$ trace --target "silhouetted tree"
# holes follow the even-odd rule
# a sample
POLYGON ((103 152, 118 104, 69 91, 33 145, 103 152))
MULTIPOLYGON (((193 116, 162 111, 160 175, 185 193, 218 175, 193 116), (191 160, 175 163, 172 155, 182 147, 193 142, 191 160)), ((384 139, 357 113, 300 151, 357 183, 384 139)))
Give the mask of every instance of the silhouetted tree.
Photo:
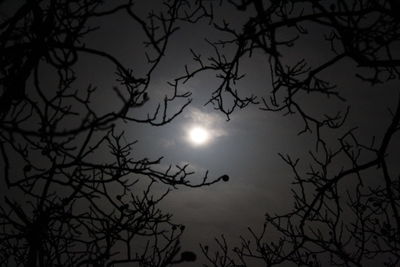
POLYGON ((206 173, 201 183, 193 184, 187 179, 192 173, 183 165, 161 170, 161 158, 152 160, 135 156, 135 142, 129 142, 122 132, 116 128, 123 123, 142 123, 160 126, 168 123, 178 115, 191 101, 189 93, 180 93, 172 83, 172 96, 166 96, 163 103, 151 114, 140 118, 148 103, 147 89, 151 86, 153 72, 163 58, 170 38, 178 28, 177 24, 181 21, 195 22, 199 17, 208 16, 202 8, 191 6, 191 1, 179 0, 159 1, 162 11, 139 15, 133 1, 114 1, 88 0, 73 1, 65 0, 29 0, 25 1, 3 1, 0 25, 0 164, 1 171, 0 192, 0 266, 115 266, 122 264, 134 263, 140 266, 169 266, 175 263, 193 261, 197 258, 194 253, 187 251, 181 253, 179 239, 185 227, 171 222, 171 215, 160 212, 158 205, 173 187, 178 185, 196 187, 213 184, 223 178, 209 180, 206 173), (112 15, 124 13, 131 19, 133 36, 145 36, 144 52, 147 56, 147 64, 136 68, 143 77, 126 67, 115 57, 105 51, 95 49, 86 44, 87 36, 97 28, 93 21, 105 23, 112 15), (114 106, 98 106, 100 90, 90 84, 82 85, 86 78, 78 70, 84 54, 103 59, 115 68, 118 85, 114 88, 116 101, 111 101, 114 106), (168 111, 168 105, 176 99, 182 99, 186 101, 174 114, 168 111), (155 194, 153 190, 155 183, 166 183, 165 193, 155 194))
MULTIPOLYGON (((334 0, 330 1, 308 0, 230 0, 213 2, 213 26, 221 32, 219 41, 209 41, 214 54, 205 58, 193 50, 193 56, 200 68, 188 68, 186 74, 179 79, 185 81, 204 71, 213 71, 221 81, 213 92, 209 102, 229 118, 233 111, 258 103, 263 110, 298 116, 305 125, 299 134, 309 134, 315 137, 314 147, 309 151, 311 159, 307 164, 298 164, 308 159, 297 159, 285 154, 279 155, 294 172, 293 207, 290 211, 277 215, 267 214, 261 231, 250 229, 250 237, 244 236, 240 246, 232 248, 223 236, 217 239, 217 251, 203 245, 202 250, 212 266, 254 266, 257 262, 264 266, 291 264, 299 266, 373 266, 367 264, 376 264, 380 266, 400 266, 400 189, 398 167, 398 150, 392 145, 400 126, 400 91, 396 91, 392 99, 398 99, 396 106, 390 110, 391 122, 382 129, 382 133, 366 143, 364 137, 371 134, 357 131, 353 121, 346 125, 351 108, 345 108, 332 114, 325 114, 308 108, 307 97, 316 100, 330 97, 331 101, 343 100, 341 89, 325 77, 333 76, 328 72, 343 62, 349 62, 346 66, 354 72, 361 81, 369 85, 394 83, 399 87, 400 47, 400 4, 396 1, 372 0, 334 0), (248 70, 241 65, 252 57, 265 58, 266 73, 270 73, 271 84, 264 87, 270 88, 268 97, 246 96, 246 91, 240 88, 240 81, 248 70), (302 40, 311 34, 321 39, 318 48, 330 51, 329 56, 321 57, 317 63, 307 61, 307 56, 300 49, 302 40), (294 51, 305 58, 295 62, 292 56, 294 51), (234 15, 223 11, 236 10, 234 15), (308 164, 309 168, 301 167, 308 164)), ((335 103, 334 108, 340 109, 335 103)))

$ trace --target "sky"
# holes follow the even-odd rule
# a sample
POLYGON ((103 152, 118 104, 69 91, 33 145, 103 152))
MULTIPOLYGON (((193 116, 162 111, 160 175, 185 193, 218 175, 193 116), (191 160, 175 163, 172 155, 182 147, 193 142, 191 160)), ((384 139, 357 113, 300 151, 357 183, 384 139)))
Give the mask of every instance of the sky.
MULTIPOLYGON (((181 86, 179 90, 191 92, 193 101, 180 116, 167 125, 160 127, 128 123, 119 125, 131 141, 138 140, 134 148, 138 158, 142 157, 157 158, 164 155, 160 168, 166 168, 171 164, 190 164, 190 168, 194 171, 193 180, 200 179, 207 170, 210 177, 218 178, 223 175, 229 175, 229 181, 202 188, 189 188, 179 187, 171 192, 161 205, 164 210, 173 214, 173 221, 187 225, 181 244, 187 250, 199 251, 199 243, 213 243, 213 239, 223 234, 234 244, 239 242, 240 235, 248 235, 248 226, 253 227, 256 231, 261 229, 265 212, 281 213, 289 210, 293 204, 291 193, 293 174, 277 153, 289 154, 303 159, 304 167, 309 159, 308 151, 314 148, 314 135, 306 134, 298 135, 303 125, 299 116, 283 116, 283 114, 263 111, 256 105, 235 112, 229 120, 210 105, 205 105, 217 83, 214 73, 203 73, 181 86), (208 139, 204 144, 196 144, 188 137, 193 127, 202 127, 207 131, 208 139)), ((356 78, 354 71, 356 67, 353 62, 345 61, 324 75, 337 82, 347 101, 343 103, 304 97, 304 106, 315 115, 352 105, 352 113, 343 129, 349 129, 355 125, 359 126, 360 137, 368 140, 372 135, 381 135, 381 128, 390 122, 387 107, 394 107, 395 101, 393 97, 398 81, 372 87, 356 78)), ((213 53, 204 38, 215 40, 221 37, 205 20, 193 25, 183 25, 171 40, 166 56, 154 74, 148 91, 150 100, 145 112, 152 110, 171 90, 167 83, 185 73, 185 66, 194 67, 190 49, 197 51, 206 57, 213 53)), ((118 13, 104 22, 93 20, 93 24, 99 24, 101 28, 87 36, 86 45, 110 52, 125 65, 140 74, 145 63, 141 37, 137 29, 128 27, 130 23, 126 15, 118 13)), ((103 110, 119 104, 110 89, 116 84, 113 67, 100 60, 83 56, 77 70, 81 84, 93 83, 102 92, 97 101, 98 108, 103 110)), ((244 93, 254 93, 260 96, 267 96, 270 89, 267 62, 263 54, 256 54, 244 62, 243 69, 248 76, 238 85, 244 93)), ((290 62, 302 57, 316 64, 330 56, 329 46, 322 44, 323 31, 319 28, 310 28, 313 33, 303 39, 283 56, 290 62)), ((219 13, 230 18, 236 16, 232 10, 224 10, 219 13)), ((154 2, 144 4, 143 10, 151 9, 154 2)), ((400 141, 396 139, 393 150, 400 148, 400 141)), ((177 103, 172 110, 182 103, 177 103)))
MULTIPOLYGON (((182 115, 168 125, 161 127, 153 127, 145 125, 127 125, 125 129, 127 136, 140 140, 136 147, 139 155, 152 157, 164 156, 163 164, 189 163, 191 167, 196 173, 194 178, 201 177, 207 169, 212 177, 218 177, 226 173, 230 178, 229 182, 198 189, 180 188, 172 192, 162 204, 165 210, 172 213, 176 221, 187 226, 183 240, 183 247, 196 251, 199 243, 212 243, 214 238, 224 233, 235 245, 241 235, 248 235, 247 227, 251 226, 257 230, 262 226, 265 212, 281 213, 291 208, 293 204, 290 189, 293 175, 277 154, 288 154, 308 160, 308 151, 314 147, 313 136, 308 134, 297 136, 303 125, 300 117, 260 111, 255 105, 233 114, 230 121, 210 105, 204 106, 217 82, 213 73, 203 73, 180 88, 192 93, 193 102, 182 115), (187 133, 194 125, 206 128, 210 133, 209 141, 202 145, 195 145, 188 140, 187 133)), ((342 103, 317 99, 313 100, 305 99, 306 108, 317 114, 344 106, 351 102, 352 112, 347 129, 356 123, 362 132, 367 132, 366 138, 378 133, 383 123, 387 122, 387 107, 394 104, 391 98, 395 85, 382 88, 372 88, 356 79, 353 70, 356 66, 351 62, 344 62, 325 74, 339 85, 348 102, 342 103)), ((184 65, 194 66, 189 48, 207 57, 211 51, 204 38, 215 40, 221 37, 204 21, 193 25, 186 25, 172 38, 166 57, 153 77, 153 82, 149 89, 150 99, 156 103, 171 90, 165 83, 184 73, 184 65)), ((143 59, 143 51, 139 45, 136 36, 129 27, 124 27, 124 16, 119 16, 104 24, 98 31, 93 33, 88 43, 111 52, 122 62, 140 72, 140 63, 143 59), (101 42, 104 38, 112 40, 111 42, 101 42)), ((299 41, 295 49, 289 49, 284 56, 290 62, 305 57, 309 62, 317 64, 330 56, 329 46, 322 44, 323 29, 311 27, 312 34, 299 41)), ((267 95, 270 87, 265 58, 260 53, 245 61, 244 69, 247 75, 240 86, 245 93, 253 92, 262 96, 267 95)), ((93 77, 94 83, 104 86, 113 79, 100 70, 93 71, 89 66, 89 74, 84 79, 93 77)), ((229 18, 235 15, 223 9, 220 14, 229 18)))
MULTIPOLYGON (((182 241, 182 248, 199 252, 199 244, 213 244, 214 238, 224 234, 236 245, 241 235, 248 235, 248 227, 262 227, 265 212, 281 212, 291 206, 290 192, 291 172, 278 156, 279 152, 283 153, 296 152, 298 156, 302 156, 311 137, 297 135, 301 128, 301 122, 292 117, 284 117, 280 114, 262 112, 256 105, 233 114, 229 120, 210 105, 205 105, 217 81, 213 73, 204 73, 183 85, 180 89, 192 93, 193 102, 184 112, 169 124, 161 127, 136 124, 122 124, 121 128, 126 132, 126 138, 139 141, 135 146, 135 153, 140 157, 157 158, 164 155, 162 165, 166 168, 170 165, 189 163, 192 170, 196 172, 192 179, 199 181, 208 169, 210 178, 217 178, 225 174, 229 175, 230 180, 207 187, 193 189, 181 187, 172 191, 160 205, 166 211, 172 214, 175 222, 184 224, 186 228, 182 241), (188 132, 195 126, 206 128, 210 136, 208 141, 202 145, 194 145, 188 137, 188 132)), ((184 65, 194 66, 189 48, 206 56, 211 51, 205 38, 217 39, 219 36, 206 21, 193 25, 184 25, 171 40, 165 58, 153 77, 153 81, 149 88, 150 112, 166 94, 171 94, 171 89, 166 83, 184 74, 184 65)), ((128 18, 120 14, 110 18, 88 37, 87 45, 99 49, 110 52, 125 65, 140 73, 140 66, 144 62, 143 49, 134 29, 124 26, 130 23, 128 18)), ((78 69, 83 83, 91 81, 98 86, 104 99, 99 99, 99 107, 113 106, 113 92, 107 91, 115 84, 112 67, 102 63, 93 58, 83 58, 82 69, 78 69)), ((247 91, 263 94, 267 85, 263 58, 256 56, 246 61, 246 72, 249 77, 243 84, 247 91)), ((161 186, 160 193, 166 188, 161 186)))
MULTIPOLYGON (((206 103, 217 82, 213 73, 203 73, 181 87, 181 89, 192 93, 193 102, 184 113, 168 125, 161 127, 154 127, 143 125, 126 126, 127 136, 140 140, 136 147, 139 155, 154 156, 165 156, 163 164, 189 163, 195 173, 194 180, 208 170, 211 177, 218 177, 226 173, 231 178, 228 182, 198 189, 180 188, 172 192, 161 205, 167 211, 172 213, 176 221, 188 226, 181 243, 185 249, 197 251, 199 243, 212 244, 214 238, 223 234, 234 244, 238 244, 241 235, 248 236, 248 226, 261 231, 265 211, 273 214, 288 211, 293 205, 291 194, 293 174, 277 154, 280 153, 302 158, 302 164, 307 165, 310 159, 308 151, 313 149, 315 140, 312 134, 298 135, 303 126, 300 117, 261 111, 257 105, 238 111, 227 121, 225 116, 206 103), (209 141, 201 145, 194 145, 188 138, 188 132, 193 126, 204 127, 209 131, 209 141)), ((395 103, 393 95, 399 83, 394 82, 379 86, 372 87, 356 78, 355 74, 356 64, 348 60, 337 65, 324 75, 338 85, 346 101, 342 103, 331 99, 318 99, 305 96, 304 105, 307 110, 319 115, 351 105, 352 109, 344 131, 357 125, 360 139, 370 140, 371 136, 381 134, 381 128, 390 122, 387 107, 393 107, 395 103)), ((186 25, 172 38, 166 57, 157 72, 149 89, 150 99, 157 103, 169 89, 166 82, 184 74, 184 65, 193 66, 189 48, 202 54, 205 58, 213 52, 204 39, 216 40, 221 37, 205 21, 192 25, 186 25)), ((131 28, 119 26, 125 23, 123 15, 102 26, 100 30, 92 35, 91 43, 114 52, 119 59, 128 65, 138 66, 137 61, 143 60, 140 48, 136 49, 135 34, 129 34, 131 28), (98 42, 106 36, 113 42, 98 42)), ((323 40, 324 29, 310 25, 310 34, 301 39, 294 48, 289 49, 283 56, 290 62, 303 58, 312 64, 317 64, 328 58, 331 54, 329 47, 323 40)), ((257 54, 245 61, 242 67, 247 75, 239 88, 246 93, 254 93, 260 96, 268 95, 270 88, 266 58, 261 54, 257 54)), ((228 10, 222 10, 221 15, 230 18, 236 16, 228 10)), ((393 149, 399 148, 398 139, 393 149)), ((90 72, 97 80, 98 75, 90 72)), ((105 75, 99 75, 105 79, 109 78, 105 75)))

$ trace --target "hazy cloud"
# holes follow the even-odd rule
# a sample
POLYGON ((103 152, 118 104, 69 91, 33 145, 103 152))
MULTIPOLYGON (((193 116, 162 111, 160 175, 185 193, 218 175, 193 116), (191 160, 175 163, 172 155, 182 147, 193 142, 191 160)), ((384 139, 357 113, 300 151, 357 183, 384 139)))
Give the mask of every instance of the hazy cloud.
POLYGON ((224 126, 226 121, 225 121, 224 117, 217 113, 209 113, 201 110, 198 108, 191 107, 184 116, 185 120, 185 126, 183 127, 189 128, 195 126, 199 126, 203 127, 207 129, 212 139, 224 136, 228 136, 228 132, 224 126))

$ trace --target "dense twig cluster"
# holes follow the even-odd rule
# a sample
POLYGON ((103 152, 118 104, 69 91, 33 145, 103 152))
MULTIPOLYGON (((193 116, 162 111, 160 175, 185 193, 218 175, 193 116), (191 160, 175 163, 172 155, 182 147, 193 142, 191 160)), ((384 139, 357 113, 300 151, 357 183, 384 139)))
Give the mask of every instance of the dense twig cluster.
POLYGON ((178 22, 183 21, 193 22, 206 15, 201 7, 192 7, 190 1, 172 0, 162 1, 162 11, 144 15, 136 13, 135 3, 130 0, 104 4, 103 1, 34 0, 2 3, 16 12, 2 15, 0 26, 0 157, 1 161, 0 240, 0 266, 115 266, 119 264, 136 263, 140 266, 169 266, 175 263, 196 260, 192 252, 180 252, 179 239, 185 227, 172 223, 171 216, 160 211, 157 207, 170 190, 169 186, 181 185, 195 187, 213 184, 221 179, 209 180, 206 174, 200 183, 194 185, 188 178, 192 173, 187 170, 187 166, 179 166, 161 171, 160 164, 161 158, 154 160, 135 157, 134 142, 127 142, 123 132, 119 133, 116 126, 123 121, 148 124, 160 126, 169 123, 191 102, 189 93, 180 93, 175 87, 172 96, 166 97, 163 104, 158 106, 155 112, 143 118, 137 116, 137 111, 145 107, 148 102, 148 91, 154 71, 164 56, 169 39, 178 28, 178 22), (91 19, 99 20, 123 12, 131 18, 133 33, 143 32, 147 65, 140 68, 146 71, 144 77, 139 77, 111 54, 85 45, 86 36, 96 29, 91 19), (118 85, 114 90, 121 103, 109 111, 100 110, 95 106, 100 90, 91 85, 82 90, 76 79, 86 80, 76 70, 84 53, 102 59, 115 67, 118 85), (178 98, 182 98, 186 101, 174 114, 168 111, 169 104, 178 98), (168 186, 164 193, 154 194, 153 186, 160 181, 168 186))

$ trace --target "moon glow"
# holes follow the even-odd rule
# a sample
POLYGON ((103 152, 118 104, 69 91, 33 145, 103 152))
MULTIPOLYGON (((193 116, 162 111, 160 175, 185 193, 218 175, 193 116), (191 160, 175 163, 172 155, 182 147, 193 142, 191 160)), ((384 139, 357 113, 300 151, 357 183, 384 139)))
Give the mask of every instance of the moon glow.
POLYGON ((189 131, 189 139, 192 144, 197 145, 201 145, 206 144, 210 137, 210 135, 208 131, 204 128, 196 126, 196 127, 191 128, 189 131))

